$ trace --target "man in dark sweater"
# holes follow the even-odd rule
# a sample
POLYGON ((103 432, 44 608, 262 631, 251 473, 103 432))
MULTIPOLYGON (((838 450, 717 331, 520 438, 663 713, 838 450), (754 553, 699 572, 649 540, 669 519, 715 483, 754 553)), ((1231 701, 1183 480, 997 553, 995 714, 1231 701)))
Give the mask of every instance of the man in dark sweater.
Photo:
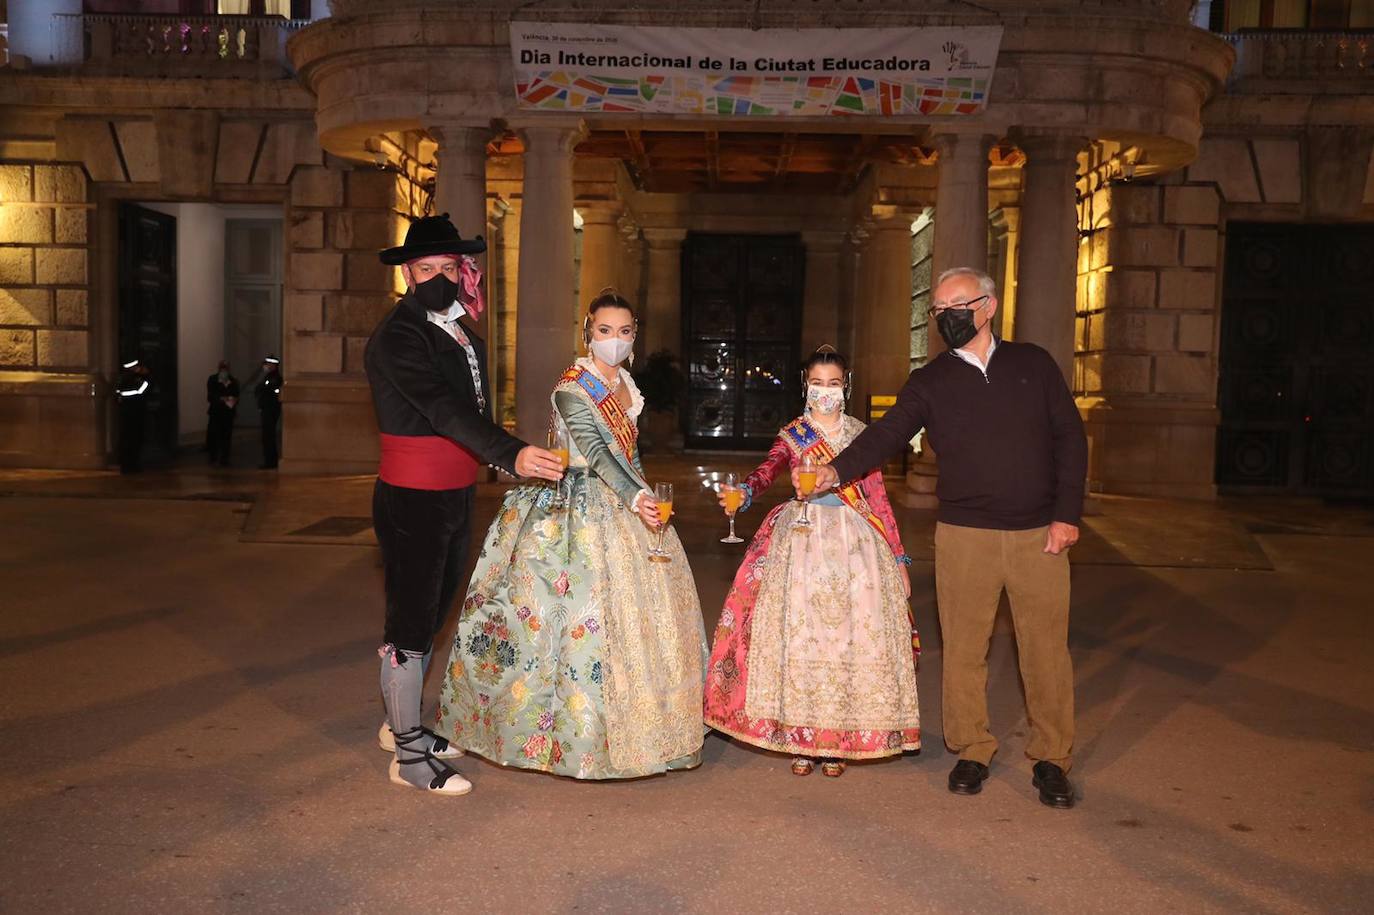
POLYGON ((1053 357, 1036 345, 995 340, 990 325, 998 304, 993 279, 979 271, 959 267, 941 274, 934 290, 931 317, 949 349, 912 373, 888 413, 873 424, 817 475, 816 492, 858 477, 900 452, 922 427, 939 460, 936 583, 943 642, 943 712, 945 741, 961 757, 948 778, 951 792, 970 795, 980 792, 998 743, 989 730, 986 695, 987 654, 1001 593, 1005 587, 1010 601, 1031 731, 1026 753, 1035 761, 1033 782, 1043 804, 1071 808, 1075 798, 1067 777, 1074 734, 1072 669, 1067 646, 1069 595, 1068 548, 1076 542, 1084 495, 1087 449, 1080 415, 1053 357))

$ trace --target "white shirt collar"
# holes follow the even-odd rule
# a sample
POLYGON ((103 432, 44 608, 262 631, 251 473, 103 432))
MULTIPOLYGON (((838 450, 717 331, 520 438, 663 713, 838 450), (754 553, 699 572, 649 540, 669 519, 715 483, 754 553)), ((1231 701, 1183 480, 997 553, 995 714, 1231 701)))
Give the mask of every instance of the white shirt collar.
POLYGON ((994 335, 991 339, 987 354, 987 362, 980 360, 978 356, 969 350, 961 348, 954 349, 953 353, 967 363, 978 368, 985 374, 994 352, 998 344, 998 338, 994 335))
POLYGON ((455 301, 445 312, 434 312, 426 309, 427 320, 437 324, 450 323, 456 321, 465 313, 463 307, 459 302, 455 301))

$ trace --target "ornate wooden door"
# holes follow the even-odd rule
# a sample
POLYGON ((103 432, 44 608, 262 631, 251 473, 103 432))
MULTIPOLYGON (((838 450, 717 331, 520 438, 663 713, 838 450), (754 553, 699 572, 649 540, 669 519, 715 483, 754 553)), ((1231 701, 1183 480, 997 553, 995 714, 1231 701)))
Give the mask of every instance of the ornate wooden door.
POLYGON ((1358 225, 1231 224, 1228 229, 1221 342, 1219 400, 1222 414, 1217 453, 1217 482, 1222 485, 1276 487, 1329 496, 1374 494, 1374 227, 1358 225))
POLYGON ((799 342, 805 259, 803 246, 797 236, 716 235, 692 233, 684 243, 682 277, 684 332, 689 379, 684 436, 689 447, 766 448, 785 421, 800 412, 799 342))

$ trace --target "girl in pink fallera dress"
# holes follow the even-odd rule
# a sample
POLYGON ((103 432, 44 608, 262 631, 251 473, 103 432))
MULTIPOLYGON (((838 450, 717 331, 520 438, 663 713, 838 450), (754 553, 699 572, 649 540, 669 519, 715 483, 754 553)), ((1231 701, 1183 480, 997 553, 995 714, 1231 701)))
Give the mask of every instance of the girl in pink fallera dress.
MULTIPOLYGON (((746 743, 794 756, 792 772, 808 775, 819 758, 825 775, 840 776, 847 760, 888 756, 920 748, 920 731, 914 657, 920 644, 909 614, 909 565, 879 470, 809 499, 809 526, 798 526, 803 504, 790 499, 769 512, 752 540, 728 594, 716 632, 707 674, 704 702, 706 724, 746 743)), ((865 426, 843 411, 849 382, 847 360, 828 345, 814 352, 804 367, 808 401, 805 413, 782 428, 766 460, 746 478, 743 510, 779 476, 808 456, 820 463, 835 457, 865 426)))

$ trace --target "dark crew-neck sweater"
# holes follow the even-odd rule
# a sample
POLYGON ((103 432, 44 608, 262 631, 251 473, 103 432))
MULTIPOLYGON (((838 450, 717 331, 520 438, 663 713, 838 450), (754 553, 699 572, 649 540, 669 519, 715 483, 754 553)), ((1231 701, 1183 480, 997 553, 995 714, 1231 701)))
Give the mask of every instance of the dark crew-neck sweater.
POLYGON ((987 373, 947 351, 911 374, 887 414, 869 426, 832 462, 842 482, 852 480, 900 453, 923 427, 938 457, 939 476, 936 490, 939 520, 953 525, 1000 530, 1022 530, 1048 525, 1052 520, 1078 525, 1083 505, 1087 449, 1081 418, 1056 363, 1046 351, 1033 344, 999 341, 990 357, 987 373))

